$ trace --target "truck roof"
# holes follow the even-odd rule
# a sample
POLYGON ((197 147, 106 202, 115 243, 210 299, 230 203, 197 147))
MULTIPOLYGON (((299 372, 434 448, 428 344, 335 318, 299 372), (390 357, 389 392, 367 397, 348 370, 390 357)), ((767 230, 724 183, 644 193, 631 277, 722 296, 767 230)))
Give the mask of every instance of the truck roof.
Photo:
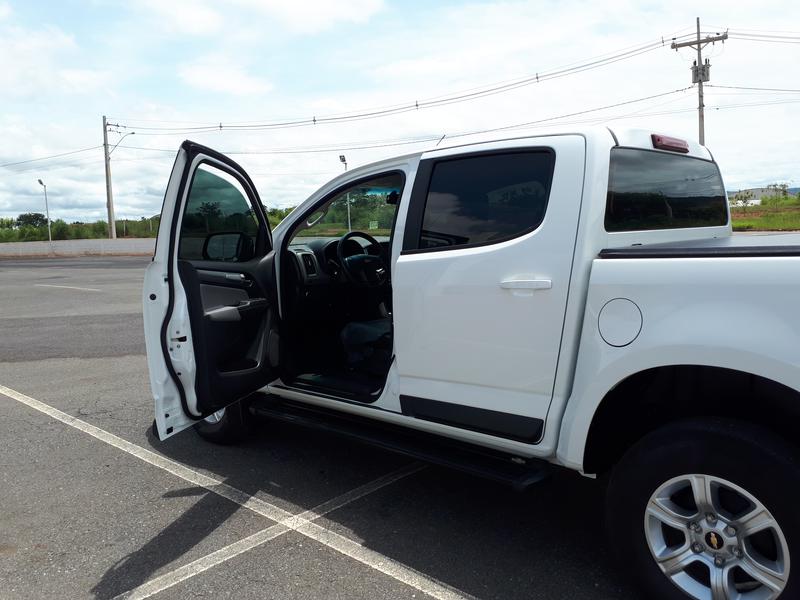
POLYGON ((358 169, 372 170, 382 164, 410 158, 418 158, 428 153, 440 151, 451 151, 457 148, 466 148, 483 143, 528 139, 534 140, 538 138, 559 135, 578 135, 586 138, 589 145, 598 144, 609 147, 620 146, 654 150, 652 135, 666 135, 686 143, 688 150, 684 155, 713 161, 713 157, 708 149, 695 141, 657 128, 650 129, 622 127, 615 125, 595 125, 580 127, 552 126, 537 128, 536 132, 523 135, 503 135, 512 132, 499 130, 473 134, 460 134, 456 137, 449 138, 445 135, 439 143, 421 151, 392 157, 364 165, 358 169))

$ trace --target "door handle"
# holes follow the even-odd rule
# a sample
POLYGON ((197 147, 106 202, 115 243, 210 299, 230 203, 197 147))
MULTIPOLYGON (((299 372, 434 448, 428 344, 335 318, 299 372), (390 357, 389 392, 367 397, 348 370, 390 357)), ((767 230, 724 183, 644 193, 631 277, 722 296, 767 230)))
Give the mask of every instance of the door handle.
POLYGON ((522 289, 529 290, 537 290, 552 289, 552 281, 549 279, 508 279, 500 282, 500 287, 504 289, 518 290, 522 289))
POLYGON ((232 281, 240 284, 245 287, 249 287, 253 285, 253 279, 249 275, 242 273, 225 273, 225 279, 228 281, 232 281))

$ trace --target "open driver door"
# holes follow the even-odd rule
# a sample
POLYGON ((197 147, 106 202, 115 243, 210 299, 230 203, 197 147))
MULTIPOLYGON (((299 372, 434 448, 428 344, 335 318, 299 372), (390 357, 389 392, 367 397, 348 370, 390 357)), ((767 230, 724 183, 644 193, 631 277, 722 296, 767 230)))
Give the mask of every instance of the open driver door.
POLYGON ((151 387, 155 402, 155 421, 160 439, 165 439, 266 385, 277 376, 279 338, 278 334, 277 285, 275 279, 274 254, 267 216, 251 179, 239 165, 222 154, 188 140, 181 145, 166 190, 154 257, 145 274, 143 295, 146 348, 151 387))

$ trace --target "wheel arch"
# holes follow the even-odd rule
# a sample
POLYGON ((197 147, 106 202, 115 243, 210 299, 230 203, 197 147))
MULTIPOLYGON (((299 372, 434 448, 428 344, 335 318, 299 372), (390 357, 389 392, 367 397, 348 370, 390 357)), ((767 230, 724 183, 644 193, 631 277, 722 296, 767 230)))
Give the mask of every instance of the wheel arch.
POLYGON ((631 374, 607 392, 597 407, 588 430, 583 456, 583 471, 587 473, 603 473, 609 470, 631 446, 647 434, 667 424, 691 417, 727 417, 739 419, 766 427, 795 445, 796 428, 800 420, 800 391, 763 376, 744 371, 714 366, 698 365, 669 365, 650 368, 631 374))

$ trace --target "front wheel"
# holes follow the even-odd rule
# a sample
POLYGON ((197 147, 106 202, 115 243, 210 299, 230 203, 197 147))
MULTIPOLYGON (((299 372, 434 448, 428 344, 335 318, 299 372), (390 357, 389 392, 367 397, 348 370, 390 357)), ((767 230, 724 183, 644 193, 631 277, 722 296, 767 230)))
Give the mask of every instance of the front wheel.
POLYGON ((669 600, 692 598, 699 600, 764 600, 797 598, 800 593, 800 515, 796 507, 800 496, 800 463, 797 449, 770 432, 744 423, 720 419, 689 421, 668 426, 646 436, 625 455, 611 475, 607 500, 607 525, 613 546, 626 571, 636 576, 650 598, 669 600), (793 556, 798 564, 790 564, 793 556))
POLYGON ((216 444, 227 445, 235 444, 244 440, 250 434, 250 421, 251 417, 246 407, 242 401, 238 401, 210 415, 195 425, 195 431, 205 440, 216 444))

